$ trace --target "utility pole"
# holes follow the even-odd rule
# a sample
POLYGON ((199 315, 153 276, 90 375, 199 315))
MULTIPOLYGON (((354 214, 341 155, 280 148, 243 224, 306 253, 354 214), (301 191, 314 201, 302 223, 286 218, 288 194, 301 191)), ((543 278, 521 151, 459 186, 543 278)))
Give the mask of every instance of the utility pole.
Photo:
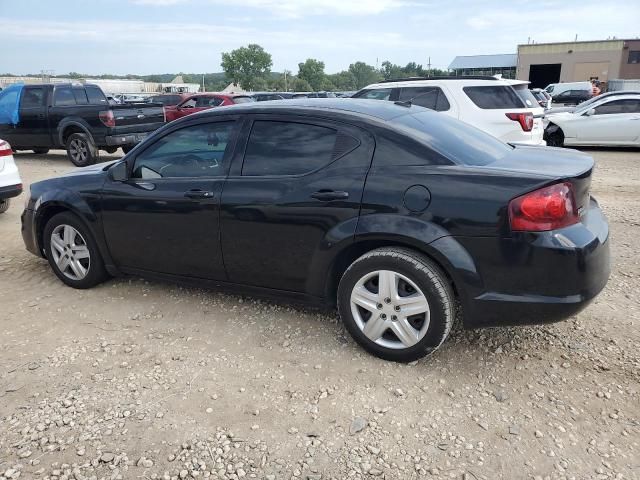
POLYGON ((284 78, 285 92, 288 92, 287 77, 287 71, 285 67, 284 72, 284 78))
POLYGON ((206 91, 205 86, 205 75, 203 72, 202 77, 202 92, 205 92, 206 91))
POLYGON ((431 76, 431 66, 430 55, 428 58, 428 69, 427 71, 428 75, 426 76, 431 76))

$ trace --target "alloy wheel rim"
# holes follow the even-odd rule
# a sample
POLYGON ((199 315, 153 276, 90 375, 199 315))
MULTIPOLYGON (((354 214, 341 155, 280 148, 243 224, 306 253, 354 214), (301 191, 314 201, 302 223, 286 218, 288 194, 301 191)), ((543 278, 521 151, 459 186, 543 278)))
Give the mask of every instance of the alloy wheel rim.
POLYGON ((87 160, 88 150, 86 144, 79 140, 75 139, 70 142, 70 152, 73 159, 78 162, 83 162, 87 160))
POLYGON ((61 224, 53 230, 50 241, 52 257, 55 264, 63 275, 72 280, 78 281, 84 279, 88 274, 90 267, 90 253, 86 242, 82 235, 73 227, 69 225, 61 224))
POLYGON ((423 339, 427 332, 430 322, 430 310, 427 298, 418 286, 407 277, 397 272, 388 270, 381 270, 368 273, 357 281, 352 290, 350 301, 351 311, 356 324, 367 338, 380 346, 392 349, 406 349, 414 346, 423 339))

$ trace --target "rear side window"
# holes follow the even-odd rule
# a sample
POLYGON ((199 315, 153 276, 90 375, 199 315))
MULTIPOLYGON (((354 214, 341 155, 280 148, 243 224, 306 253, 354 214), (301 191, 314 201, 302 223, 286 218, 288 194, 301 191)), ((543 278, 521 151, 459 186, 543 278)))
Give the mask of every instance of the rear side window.
POLYGON ((399 100, 402 101, 408 101, 415 105, 422 106, 437 111, 446 111, 450 109, 450 105, 443 91, 438 87, 408 87, 400 89, 399 100))
POLYGON ((84 88, 73 88, 73 93, 75 100, 78 105, 85 105, 89 103, 88 100, 87 95, 84 88))
POLYGON ((389 100, 391 96, 392 92, 392 88, 384 88, 382 89, 378 89, 364 90, 354 94, 352 98, 370 99, 379 100, 389 100))
POLYGON ((54 106, 63 106, 76 105, 76 101, 71 88, 69 87, 59 87, 55 89, 54 96, 54 106))
POLYGON ((91 86, 84 87, 85 88, 89 103, 93 105, 107 105, 108 102, 103 92, 99 88, 91 86))
POLYGON ((484 86, 462 87, 465 93, 478 108, 485 109, 504 109, 525 108, 525 104, 516 93, 511 86, 503 85, 498 85, 494 86, 484 86))
POLYGON ((531 108, 539 106, 536 96, 531 92, 526 84, 517 85, 513 86, 516 93, 525 104, 526 106, 531 108))
POLYGON ((242 171, 242 175, 249 176, 284 175, 295 175, 307 173, 318 169, 331 162, 333 152, 336 141, 337 131, 331 128, 311 124, 275 121, 256 121, 253 125, 246 150, 242 171))
POLYGON ((24 89, 23 96, 21 100, 21 108, 28 108, 41 107, 44 105, 45 95, 45 91, 44 87, 29 87, 24 89))

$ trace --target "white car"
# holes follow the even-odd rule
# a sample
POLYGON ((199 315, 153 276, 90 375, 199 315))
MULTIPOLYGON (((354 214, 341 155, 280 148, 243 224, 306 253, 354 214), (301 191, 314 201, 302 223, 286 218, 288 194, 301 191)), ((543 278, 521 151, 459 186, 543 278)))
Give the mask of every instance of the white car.
POLYGON ((19 195, 22 191, 22 184, 17 167, 14 160, 11 146, 5 141, 0 139, 0 213, 4 213, 8 210, 11 198, 19 195))
POLYGON ((439 78, 392 80, 370 85, 354 94, 352 98, 384 100, 400 102, 407 102, 441 112, 472 125, 507 143, 513 143, 533 145, 545 145, 543 138, 544 130, 542 120, 544 110, 539 105, 528 89, 528 82, 512 80, 506 80, 493 77, 470 77, 443 77, 439 78), (529 100, 530 106, 523 97, 529 100))
POLYGON ((548 124, 545 130, 545 138, 550 146, 640 146, 640 94, 624 94, 601 98, 585 106, 580 106, 573 112, 564 112, 547 115, 546 120, 548 124))

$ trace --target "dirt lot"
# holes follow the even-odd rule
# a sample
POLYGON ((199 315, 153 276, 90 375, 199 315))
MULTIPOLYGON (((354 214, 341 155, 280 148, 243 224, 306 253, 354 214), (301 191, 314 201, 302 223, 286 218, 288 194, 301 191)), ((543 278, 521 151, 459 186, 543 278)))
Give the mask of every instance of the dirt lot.
MULTIPOLYGON (((116 279, 89 291, 75 291, 58 281, 46 263, 25 251, 19 231, 23 198, 18 198, 0 222, 0 478, 88 479, 93 478, 216 478, 317 479, 370 478, 543 479, 640 478, 640 264, 640 151, 592 151, 598 165, 592 190, 608 215, 612 230, 613 273, 607 288, 587 310, 571 320, 551 326, 469 332, 456 329, 436 356, 411 365, 392 364, 370 357, 350 340, 334 314, 132 278, 116 279)), ((59 174, 71 168, 62 151, 43 156, 20 154, 16 156, 25 183, 59 174)))

